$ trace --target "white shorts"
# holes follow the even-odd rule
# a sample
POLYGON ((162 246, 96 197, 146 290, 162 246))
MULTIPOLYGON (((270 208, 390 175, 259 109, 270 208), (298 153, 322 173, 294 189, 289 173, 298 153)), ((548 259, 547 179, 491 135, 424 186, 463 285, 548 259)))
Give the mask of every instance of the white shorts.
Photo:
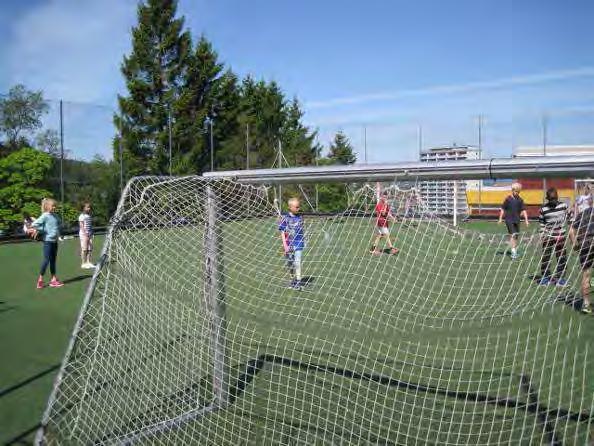
POLYGON ((82 251, 92 251, 93 249, 93 240, 92 236, 88 236, 85 234, 81 234, 79 233, 80 242, 80 246, 82 251))
POLYGON ((388 227, 381 227, 377 226, 376 229, 378 235, 383 236, 389 236, 390 233, 388 227))

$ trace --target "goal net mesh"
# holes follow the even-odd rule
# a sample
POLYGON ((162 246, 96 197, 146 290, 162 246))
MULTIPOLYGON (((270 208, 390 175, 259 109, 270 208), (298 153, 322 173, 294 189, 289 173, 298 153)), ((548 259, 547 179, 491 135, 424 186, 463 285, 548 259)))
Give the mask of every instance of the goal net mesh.
POLYGON ((507 236, 504 229, 487 233, 456 227, 426 211, 415 189, 389 188, 389 201, 398 222, 390 224, 392 242, 400 251, 392 256, 380 240, 378 256, 369 253, 376 230, 374 187, 362 188, 344 211, 330 216, 304 215, 305 245, 302 263, 302 290, 293 289, 278 229, 278 211, 266 190, 225 180, 144 177, 133 180, 126 188, 105 243, 102 258, 86 297, 37 438, 44 444, 278 444, 282 445, 513 444, 586 444, 593 440, 594 378, 594 317, 579 314, 581 267, 568 246, 567 287, 537 286, 534 275, 539 273, 542 250, 535 224, 523 230, 518 240, 520 257, 512 261, 507 254, 507 236))

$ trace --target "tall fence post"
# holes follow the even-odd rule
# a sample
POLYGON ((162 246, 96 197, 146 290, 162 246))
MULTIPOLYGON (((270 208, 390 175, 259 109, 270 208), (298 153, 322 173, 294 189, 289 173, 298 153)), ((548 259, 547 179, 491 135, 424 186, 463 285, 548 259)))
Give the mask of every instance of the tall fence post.
POLYGON ((118 144, 119 160, 119 166, 120 188, 120 194, 122 193, 124 185, 123 172, 123 143, 122 138, 123 140, 123 134, 121 130, 120 131, 118 144))
POLYGON ((60 197, 61 209, 63 209, 64 199, 64 181, 63 174, 64 152, 64 138, 63 115, 63 102, 61 99, 59 102, 59 109, 60 131, 60 197))
MULTIPOLYGON (((483 130, 482 126, 483 122, 481 113, 478 116, 478 158, 481 159, 483 158, 482 150, 483 130)), ((479 209, 478 214, 480 218, 482 211, 482 190, 483 180, 479 178, 478 183, 478 202, 479 200, 478 207, 479 209)))
POLYGON ((172 176, 172 123, 171 106, 172 105, 168 104, 168 149, 169 163, 168 168, 169 172, 169 176, 172 176))
MULTIPOLYGON (((543 152, 543 156, 547 156, 548 131, 548 117, 545 111, 542 116, 542 138, 543 152)), ((542 182, 543 186, 543 202, 544 204, 546 194, 547 186, 547 179, 543 178, 542 182)))
POLYGON ((453 226, 457 226, 458 203, 458 181, 454 179, 453 184, 453 226))
POLYGON ((211 344, 213 367, 213 386, 214 404, 219 407, 224 407, 229 403, 228 380, 228 370, 225 357, 226 347, 225 337, 226 333, 226 309, 223 276, 221 229, 218 220, 219 212, 217 194, 214 184, 206 184, 206 196, 205 247, 205 270, 204 275, 205 299, 211 322, 211 344))
POLYGON ((246 123, 246 170, 249 170, 250 162, 250 155, 249 136, 249 123, 246 123))

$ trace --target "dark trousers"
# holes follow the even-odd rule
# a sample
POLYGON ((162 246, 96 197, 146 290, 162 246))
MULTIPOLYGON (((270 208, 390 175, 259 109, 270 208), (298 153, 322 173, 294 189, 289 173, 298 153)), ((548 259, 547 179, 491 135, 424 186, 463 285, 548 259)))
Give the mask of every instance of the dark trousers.
POLYGON ((541 273, 543 277, 550 278, 551 263, 553 251, 557 259, 557 264, 554 276, 553 277, 557 279, 562 278, 565 272, 567 260, 565 245, 565 238, 561 237, 557 238, 553 237, 546 237, 542 244, 543 252, 541 260, 541 273))
POLYGON ((44 258, 41 264, 40 275, 44 275, 48 265, 49 264, 51 274, 54 275, 56 274, 56 260, 58 248, 58 242, 43 241, 43 254, 44 258))

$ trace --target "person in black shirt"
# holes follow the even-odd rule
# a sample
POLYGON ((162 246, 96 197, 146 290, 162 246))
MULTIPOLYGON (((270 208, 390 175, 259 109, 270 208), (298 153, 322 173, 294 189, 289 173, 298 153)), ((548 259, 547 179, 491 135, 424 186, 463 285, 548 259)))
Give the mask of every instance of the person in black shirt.
POLYGON ((499 223, 502 223, 504 217, 506 225, 510 238, 511 256, 512 260, 517 258, 517 238, 520 231, 520 227, 521 217, 523 217, 527 226, 529 225, 528 218, 523 199, 519 195, 522 186, 518 183, 513 183, 511 188, 512 194, 507 197, 501 206, 499 218, 499 223))

